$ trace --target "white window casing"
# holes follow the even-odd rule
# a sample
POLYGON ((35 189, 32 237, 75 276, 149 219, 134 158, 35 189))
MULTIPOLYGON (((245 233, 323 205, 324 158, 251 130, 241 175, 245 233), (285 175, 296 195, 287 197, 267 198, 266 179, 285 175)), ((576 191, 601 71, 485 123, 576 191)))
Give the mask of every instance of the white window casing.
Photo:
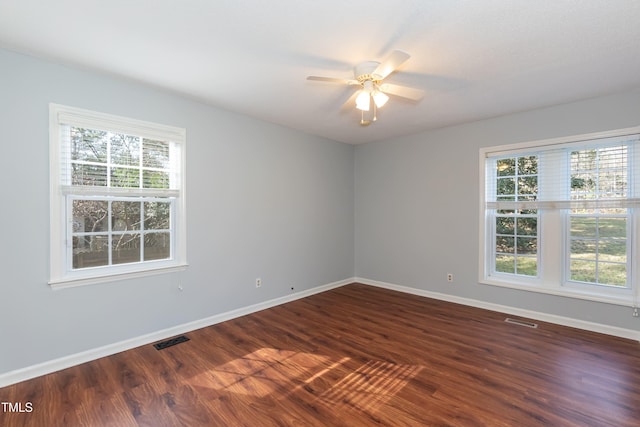
MULTIPOLYGON (((640 236, 640 127, 598 133, 484 148, 480 149, 479 283, 630 306, 638 306, 637 246, 640 236), (501 224, 499 218, 510 215, 515 217, 522 213, 537 213, 537 269, 520 275, 516 267, 512 272, 497 266, 497 260, 501 254, 496 223, 501 224), (501 196, 506 193, 499 185, 498 162, 505 162, 533 155, 538 161, 536 196, 530 197, 501 196), (616 257, 607 252, 609 247, 626 248, 625 252, 616 257), (577 268, 584 263, 594 278, 585 278, 577 268), (600 165, 597 169, 581 172, 582 163, 600 165), (606 226, 617 223, 616 234, 607 234, 606 226), (585 153, 594 158, 581 163, 578 156, 585 153), (624 278, 614 280, 612 271, 624 278), (597 176, 603 176, 602 185, 597 182, 597 176), (583 246, 585 254, 575 254, 583 246), (580 186, 589 187, 590 191, 582 191, 580 186)), ((513 250, 517 259, 517 244, 513 243, 513 250)), ((516 182, 521 178, 508 176, 516 182)))
POLYGON ((50 285, 56 289, 157 274, 186 268, 185 155, 186 133, 184 129, 50 103, 50 285))

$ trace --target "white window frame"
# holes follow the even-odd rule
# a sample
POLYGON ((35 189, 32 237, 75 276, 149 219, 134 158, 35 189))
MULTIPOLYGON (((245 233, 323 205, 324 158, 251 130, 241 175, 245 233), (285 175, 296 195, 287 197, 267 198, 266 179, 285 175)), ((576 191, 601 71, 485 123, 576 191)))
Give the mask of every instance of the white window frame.
MULTIPOLYGON (((186 205, 185 201, 186 129, 180 128, 51 103, 49 107, 50 147, 50 276, 49 285, 56 289, 121 280, 183 270, 187 267, 186 250, 186 205), (69 190, 70 185, 64 185, 65 176, 64 167, 69 160, 64 154, 63 128, 67 125, 134 135, 145 138, 172 142, 172 156, 177 156, 176 165, 179 169, 176 175, 176 183, 171 190, 157 190, 158 197, 171 203, 172 209, 170 229, 171 235, 170 257, 166 259, 78 269, 72 269, 71 250, 71 232, 73 219, 70 200, 79 196, 84 199, 95 197, 117 201, 119 197, 137 197, 127 195, 127 189, 118 189, 111 193, 103 188, 75 187, 69 190)), ((140 197, 140 201, 146 200, 140 197)))
MULTIPOLYGON (((536 281, 540 276, 539 272, 540 260, 540 252, 537 250, 536 257, 537 273, 535 276, 531 275, 526 275, 515 273, 501 273, 496 271, 493 261, 489 267, 490 269, 490 275, 496 275, 507 277, 516 277, 526 282, 536 281)), ((491 221, 491 241, 487 247, 495 248, 497 243, 497 233, 495 221, 491 221)), ((540 229, 541 217, 539 211, 535 216, 538 225, 537 233, 535 237, 538 242, 540 241, 540 229)), ((523 218, 530 218, 534 216, 528 214, 514 214, 511 216, 516 220, 523 218)), ((510 155, 505 157, 528 157, 531 155, 535 155, 538 153, 528 153, 524 152, 512 156, 510 155)), ((492 160, 492 170, 495 172, 496 161, 492 160)), ((523 258, 534 258, 531 256, 523 256, 523 258)), ((517 170, 518 166, 516 162, 516 176, 518 175, 517 170)), ((498 215, 494 214, 492 219, 495 219, 498 215)), ((517 231, 515 231, 515 237, 517 240, 517 231)), ((496 180, 497 176, 493 176, 493 180, 496 180)), ((519 254, 515 253, 515 255, 517 259, 519 254)), ((517 246, 517 242, 514 242, 517 246)))
MULTIPOLYGON (((640 126, 610 131, 528 142, 481 148, 479 158, 479 283, 536 292, 627 306, 637 306, 640 292, 637 256, 640 242, 640 207, 635 206, 630 208, 627 253, 629 267, 628 288, 620 288, 580 283, 569 280, 567 272, 568 260, 568 252, 567 247, 569 232, 567 225, 568 209, 541 209, 538 222, 538 277, 510 274, 498 274, 494 271, 492 255, 495 247, 495 217, 491 214, 487 204, 491 198, 487 193, 487 182, 486 159, 497 156, 512 157, 538 153, 541 157, 549 154, 551 148, 575 145, 581 147, 591 140, 620 137, 640 134, 640 126)), ((633 169, 636 173, 631 175, 629 184, 637 199, 640 195, 640 144, 636 144, 631 160, 633 169)), ((538 170, 540 193, 547 192, 563 191, 563 189, 545 188, 544 170, 538 170)), ((567 169, 563 163, 539 163, 539 168, 547 167, 557 169, 567 169)))

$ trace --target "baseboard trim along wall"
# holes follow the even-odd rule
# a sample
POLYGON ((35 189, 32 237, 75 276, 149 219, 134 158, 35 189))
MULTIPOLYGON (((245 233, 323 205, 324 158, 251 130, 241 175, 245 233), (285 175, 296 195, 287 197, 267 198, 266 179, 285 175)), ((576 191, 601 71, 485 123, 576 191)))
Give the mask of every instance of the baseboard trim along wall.
POLYGON ((608 325, 592 322, 540 312, 528 310, 461 297, 394 284, 357 277, 353 280, 358 283, 416 295, 445 301, 489 310, 536 320, 580 329, 619 337, 633 340, 640 341, 640 331, 616 327, 608 325))
POLYGON ((358 283, 434 299, 500 312, 507 314, 620 337, 640 341, 640 331, 621 328, 560 316, 502 305, 399 285, 358 277, 346 279, 241 308, 137 337, 20 369, 6 373, 0 375, 0 388, 74 366, 114 354, 192 331, 303 298, 353 283, 358 283))
POLYGON ((202 319, 161 330, 148 334, 56 359, 5 373, 0 375, 0 387, 3 387, 51 373, 114 354, 192 331, 256 312, 349 284, 354 282, 354 278, 350 278, 306 290, 226 312, 202 319))

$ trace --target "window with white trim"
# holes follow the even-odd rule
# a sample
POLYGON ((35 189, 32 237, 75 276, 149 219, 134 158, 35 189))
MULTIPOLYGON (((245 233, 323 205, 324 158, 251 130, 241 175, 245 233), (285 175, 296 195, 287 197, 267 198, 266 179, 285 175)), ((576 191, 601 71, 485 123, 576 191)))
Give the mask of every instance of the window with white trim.
POLYGON ((640 241, 640 127, 609 132, 505 146, 484 148, 480 150, 481 172, 480 282, 484 283, 633 306, 638 302, 637 267, 634 254, 640 241))
POLYGON ((51 235, 51 271, 50 284, 55 287, 71 286, 150 274, 184 268, 186 264, 184 194, 184 161, 185 129, 178 128, 58 105, 50 104, 51 235))

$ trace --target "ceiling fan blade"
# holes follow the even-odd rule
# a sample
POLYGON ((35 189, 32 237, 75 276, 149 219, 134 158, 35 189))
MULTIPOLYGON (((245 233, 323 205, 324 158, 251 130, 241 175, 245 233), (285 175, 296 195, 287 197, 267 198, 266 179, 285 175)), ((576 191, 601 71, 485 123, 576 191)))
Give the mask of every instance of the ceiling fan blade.
POLYGON ((346 101, 341 107, 341 111, 347 111, 355 110, 356 104, 356 99, 358 95, 361 91, 360 90, 356 90, 346 101))
POLYGON ((350 79, 344 79, 328 77, 316 76, 308 76, 306 80, 317 81, 330 82, 335 83, 339 83, 351 85, 358 84, 360 83, 356 80, 350 79))
POLYGON ((400 85, 387 83, 384 83, 379 86, 381 91, 387 94, 393 95, 404 98, 409 99, 413 101, 418 101, 422 99, 424 95, 424 91, 423 90, 400 85))
POLYGON ((377 67, 373 74, 379 81, 385 78, 410 58, 410 55, 405 52, 398 50, 396 50, 383 62, 377 67))

